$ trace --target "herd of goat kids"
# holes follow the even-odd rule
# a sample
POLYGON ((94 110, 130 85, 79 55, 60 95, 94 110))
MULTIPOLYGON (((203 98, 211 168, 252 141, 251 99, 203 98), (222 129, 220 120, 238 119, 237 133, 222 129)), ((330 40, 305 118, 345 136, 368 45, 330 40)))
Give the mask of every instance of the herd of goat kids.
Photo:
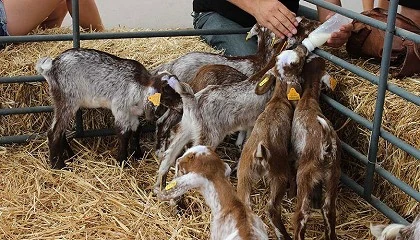
MULTIPOLYGON (((321 208, 325 226, 325 239, 337 239, 335 229, 337 188, 340 174, 340 141, 330 122, 322 113, 318 102, 321 89, 325 87, 334 90, 336 81, 327 74, 325 60, 312 54, 300 43, 320 23, 301 17, 297 35, 287 39, 276 39, 273 33, 257 24, 250 30, 248 37, 256 35, 258 39, 258 52, 254 55, 243 57, 231 57, 205 52, 191 52, 149 71, 138 61, 122 58, 96 50, 79 48, 66 50, 54 59, 46 57, 39 60, 35 68, 48 82, 54 107, 54 119, 48 134, 49 157, 52 168, 65 169, 65 160, 72 158, 74 154, 67 141, 65 131, 79 108, 109 108, 114 116, 119 142, 117 159, 122 165, 130 155, 141 158, 139 116, 156 122, 156 153, 161 161, 154 190, 160 200, 178 200, 188 189, 198 189, 213 212, 210 233, 211 239, 269 239, 264 223, 251 209, 250 195, 253 186, 260 178, 265 177, 270 187, 268 209, 270 223, 279 239, 291 239, 284 225, 281 214, 281 202, 287 190, 291 197, 296 195, 297 202, 294 217, 294 239, 304 239, 305 227, 309 217, 311 206, 321 208), (237 145, 243 149, 240 157, 237 174, 237 193, 229 180, 231 169, 214 151, 227 135, 239 131, 237 145), (175 166, 175 178, 166 185, 166 176, 171 166, 175 166), (182 154, 187 145, 192 146, 182 154)), ((370 229, 378 239, 390 239, 406 232, 407 226, 392 224, 386 228, 375 226, 370 229)))

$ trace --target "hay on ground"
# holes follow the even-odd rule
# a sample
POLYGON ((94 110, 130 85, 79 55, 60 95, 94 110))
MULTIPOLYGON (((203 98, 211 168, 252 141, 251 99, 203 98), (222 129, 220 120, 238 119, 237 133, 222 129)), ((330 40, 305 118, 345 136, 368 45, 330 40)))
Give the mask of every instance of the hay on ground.
MULTIPOLYGON (((116 167, 115 157, 117 141, 115 137, 108 137, 85 139, 74 139, 71 144, 78 156, 70 165, 73 171, 55 171, 48 167, 48 148, 44 136, 25 145, 11 145, 0 148, 0 239, 83 239, 208 239, 210 217, 209 210, 199 194, 191 192, 187 194, 188 210, 184 216, 176 215, 173 208, 166 203, 159 202, 153 195, 150 188, 155 180, 158 161, 151 151, 153 144, 153 134, 143 135, 142 147, 147 153, 142 161, 133 163, 124 169, 116 167)), ((93 48, 140 61, 149 69, 191 51, 215 51, 196 37, 165 37, 160 38, 82 41, 82 47, 93 48)), ((385 217, 347 188, 341 187, 339 194, 337 216, 337 232, 340 239, 369 239, 368 225, 373 222, 389 222, 385 217)), ((69 42, 45 42, 12 45, 0 52, 0 76, 35 75, 34 64, 41 56, 55 56, 73 45, 69 42)), ((331 65, 330 72, 339 82, 339 88, 332 96, 358 113, 370 119, 373 115, 376 87, 359 78, 331 65)), ((417 110, 388 94, 383 127, 419 149, 418 128, 420 115, 417 110), (407 112, 417 113, 408 116, 407 112)), ((48 87, 45 83, 0 84, 0 102, 2 108, 50 105, 51 101, 48 92, 48 87)), ((419 190, 418 162, 381 140, 379 155, 384 167, 414 187, 419 190)), ((22 134, 45 133, 51 124, 51 113, 40 113, 0 117, 0 136, 22 134)), ((365 153, 369 132, 334 113, 332 119, 339 131, 340 137, 365 153)), ((380 180, 376 195, 409 218, 419 212, 418 204, 396 190, 394 194, 384 194, 391 189, 380 180)), ((84 129, 108 128, 113 126, 112 114, 105 110, 85 110, 84 115, 84 129)), ((321 214, 314 212, 307 230, 308 239, 318 239, 324 234, 321 214)), ((261 188, 253 194, 254 210, 268 224, 265 208, 267 200, 265 190, 261 188)), ((218 149, 218 153, 233 166, 241 153, 231 143, 224 143, 218 149)), ((362 170, 353 160, 345 158, 343 171, 359 180, 362 170)), ((294 207, 294 199, 284 200, 284 217, 289 233, 293 233, 290 221, 294 207)), ((418 95, 417 79, 406 79, 402 81, 391 80, 418 95)), ((69 29, 54 29, 36 32, 42 34, 69 33, 69 29)), ((355 64, 366 67, 366 63, 354 59, 355 64)), ((135 31, 127 29, 114 29, 114 31, 135 31)), ((368 68, 375 73, 374 64, 368 68)), ((337 52, 341 57, 346 57, 345 53, 337 52)), ((275 236, 269 227, 271 239, 275 236)))

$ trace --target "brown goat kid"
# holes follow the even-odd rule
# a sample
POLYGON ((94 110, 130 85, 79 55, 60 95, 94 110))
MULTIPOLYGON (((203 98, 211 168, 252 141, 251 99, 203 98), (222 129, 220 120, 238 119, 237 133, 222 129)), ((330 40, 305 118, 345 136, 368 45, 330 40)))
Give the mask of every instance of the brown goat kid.
POLYGON ((274 226, 277 237, 281 240, 281 235, 286 239, 291 239, 287 232, 281 217, 281 203, 287 187, 288 179, 290 174, 288 153, 291 131, 291 124, 293 116, 293 108, 286 95, 287 87, 286 82, 277 80, 274 92, 272 97, 256 121, 250 137, 246 142, 239 161, 237 191, 241 200, 250 206, 250 197, 252 186, 260 177, 266 176, 270 187, 270 199, 267 207, 272 226, 274 226))
POLYGON ((317 185, 322 184, 325 186, 325 197, 322 208, 321 207, 325 226, 325 239, 338 239, 335 232, 336 220, 336 205, 337 191, 340 173, 340 156, 341 150, 340 141, 336 133, 328 119, 323 115, 319 106, 319 98, 321 85, 321 81, 326 81, 322 78, 330 78, 325 69, 326 67, 325 60, 319 57, 309 56, 302 72, 302 76, 304 80, 303 90, 303 94, 296 107, 292 124, 292 133, 291 140, 294 151, 297 157, 296 167, 297 169, 297 201, 294 219, 294 231, 295 239, 303 240, 304 238, 306 224, 310 214, 310 210, 311 194, 317 185))
POLYGON ((250 240, 263 240, 268 238, 264 225, 260 218, 255 214, 238 198, 232 185, 229 180, 231 169, 213 150, 206 146, 197 145, 189 149, 177 160, 176 169, 177 177, 167 186, 165 190, 158 192, 158 197, 163 200, 169 200, 177 198, 190 189, 197 189, 203 196, 212 213, 212 220, 210 228, 210 239, 219 240, 223 239, 250 240))

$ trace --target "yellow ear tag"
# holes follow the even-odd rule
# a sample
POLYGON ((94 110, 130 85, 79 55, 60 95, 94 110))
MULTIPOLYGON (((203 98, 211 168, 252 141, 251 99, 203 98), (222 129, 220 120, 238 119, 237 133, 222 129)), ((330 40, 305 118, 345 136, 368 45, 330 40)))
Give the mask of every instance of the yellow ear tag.
POLYGON ((155 106, 159 106, 160 104, 161 93, 156 93, 148 97, 148 100, 154 104, 155 106))
POLYGON ((330 84, 332 91, 334 91, 337 85, 337 80, 332 77, 330 77, 330 84))
POLYGON ((165 190, 169 190, 176 186, 176 184, 177 184, 175 180, 174 180, 169 183, 168 184, 165 188, 165 190))
POLYGON ((269 76, 267 76, 257 84, 259 85, 257 86, 261 87, 265 85, 269 80, 269 76))
POLYGON ((274 46, 276 42, 276 37, 272 37, 271 42, 271 46, 274 46))
POLYGON ((298 92, 294 89, 296 88, 291 88, 288 94, 287 95, 288 100, 300 100, 300 96, 298 92))

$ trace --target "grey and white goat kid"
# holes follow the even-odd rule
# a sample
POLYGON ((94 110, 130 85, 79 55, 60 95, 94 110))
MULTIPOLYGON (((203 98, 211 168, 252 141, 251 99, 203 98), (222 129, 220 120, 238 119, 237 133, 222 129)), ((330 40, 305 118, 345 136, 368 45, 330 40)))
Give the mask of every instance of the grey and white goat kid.
MULTIPOLYGON (((181 120, 183 111, 183 106, 181 97, 178 93, 174 94, 166 87, 164 82, 164 88, 167 93, 162 93, 162 105, 167 106, 168 110, 156 121, 156 152, 158 157, 162 158, 164 153, 176 131, 178 130, 179 126, 177 126, 181 120)), ((222 85, 240 82, 246 80, 246 75, 227 65, 215 64, 207 65, 200 68, 193 80, 188 83, 195 94, 209 85, 222 85)))
MULTIPOLYGON (((144 115, 145 107, 148 103, 147 98, 161 89, 161 76, 152 76, 142 64, 134 60, 120 58, 105 52, 91 49, 75 48, 64 51, 55 60, 47 57, 39 60, 36 65, 37 71, 47 80, 54 107, 54 118, 51 128, 48 132, 48 144, 50 152, 50 162, 52 167, 58 169, 65 167, 65 152, 67 152, 67 157, 71 158, 74 154, 66 140, 65 131, 79 108, 107 108, 111 110, 115 118, 115 124, 119 141, 118 155, 117 159, 121 163, 127 160, 129 140, 133 131, 139 131, 139 116, 144 115)), ((133 151, 138 156, 140 151, 138 139, 133 139, 138 141, 132 143, 133 151)))
POLYGON ((277 46, 283 43, 274 41, 276 35, 266 28, 256 24, 250 31, 247 37, 248 38, 256 35, 258 39, 258 49, 256 54, 247 56, 225 56, 220 54, 205 52, 191 52, 181 56, 178 58, 166 63, 160 65, 151 71, 153 73, 164 71, 168 71, 177 76, 180 81, 185 82, 190 82, 195 76, 200 68, 206 65, 213 64, 220 64, 229 66, 236 69, 247 76, 250 76, 264 66, 273 55, 277 46))
POLYGON ((420 215, 417 215, 413 222, 409 225, 397 224, 393 223, 388 225, 371 225, 370 230, 372 234, 376 240, 416 240, 420 239, 420 215))
POLYGON ((305 230, 306 224, 310 214, 310 207, 311 197, 316 187, 325 185, 325 196, 321 210, 323 215, 325 226, 325 239, 338 239, 335 232, 336 220, 336 207, 337 191, 340 174, 340 160, 341 148, 340 141, 330 121, 323 115, 319 106, 319 97, 321 89, 321 84, 331 77, 326 71, 326 65, 325 60, 319 57, 309 56, 302 70, 303 86, 303 93, 295 108, 292 125, 291 140, 293 151, 297 158, 296 164, 297 202, 294 217, 294 233, 295 239, 304 239, 305 230))
POLYGON ((234 189, 229 180, 231 169, 212 149, 206 146, 197 145, 189 149, 177 160, 176 169, 176 177, 167 186, 163 191, 159 191, 157 195, 161 200, 169 200, 178 198, 190 189, 197 189, 203 196, 212 213, 212 219, 210 229, 210 239, 219 240, 223 239, 236 240, 261 240, 268 239, 264 224, 260 218, 249 209, 237 196, 234 189))

